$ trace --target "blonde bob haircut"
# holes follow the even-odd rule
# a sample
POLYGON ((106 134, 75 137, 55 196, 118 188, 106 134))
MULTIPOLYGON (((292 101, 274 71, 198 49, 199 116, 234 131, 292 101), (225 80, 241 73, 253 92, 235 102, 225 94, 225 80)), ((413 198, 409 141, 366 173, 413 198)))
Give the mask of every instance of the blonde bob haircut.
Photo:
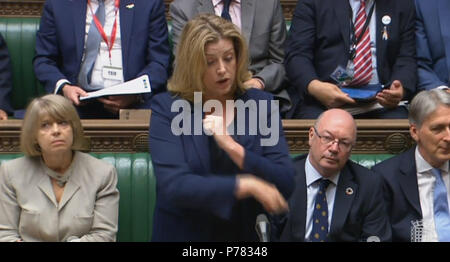
POLYGON ((243 83, 251 78, 251 74, 248 70, 248 48, 244 38, 237 27, 230 22, 218 16, 210 14, 201 14, 188 22, 183 29, 177 49, 174 71, 172 76, 168 83, 168 90, 174 94, 193 103, 194 96, 194 92, 201 92, 206 90, 202 79, 207 67, 207 61, 205 53, 206 45, 217 42, 222 39, 228 39, 233 42, 236 59, 236 76, 232 90, 233 96, 238 92, 243 93, 247 87, 243 83))
POLYGON ((67 121, 71 125, 73 133, 73 139, 72 150, 86 150, 87 142, 84 137, 83 130, 80 119, 76 110, 70 101, 64 97, 60 95, 49 94, 44 96, 33 99, 27 108, 21 131, 20 144, 21 151, 27 156, 38 156, 42 155, 40 148, 37 141, 37 134, 39 130, 41 121, 45 117, 49 117, 55 121, 67 121))

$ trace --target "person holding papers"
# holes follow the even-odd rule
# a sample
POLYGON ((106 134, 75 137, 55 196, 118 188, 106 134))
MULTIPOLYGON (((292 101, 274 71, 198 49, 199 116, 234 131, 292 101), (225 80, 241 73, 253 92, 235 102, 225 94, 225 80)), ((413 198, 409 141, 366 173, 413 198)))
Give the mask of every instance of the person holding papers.
POLYGON ((180 39, 173 76, 168 85, 169 92, 156 95, 151 106, 152 114, 149 132, 149 142, 154 170, 157 180, 157 192, 152 241, 258 241, 258 236, 255 227, 256 218, 263 213, 278 213, 286 211, 288 198, 294 187, 294 169, 288 152, 288 148, 283 132, 278 109, 271 94, 255 88, 250 88, 243 83, 252 77, 248 70, 248 50, 244 38, 232 23, 212 14, 203 14, 189 21, 184 28, 180 39), (265 124, 270 125, 270 132, 264 132, 260 127, 265 124), (244 111, 240 111, 244 103, 249 107, 244 111), (215 107, 208 110, 208 105, 215 107), (182 122, 177 120, 184 117, 182 122))
POLYGON ((120 109, 127 108, 149 108, 152 95, 165 90, 170 62, 170 50, 168 40, 168 33, 163 0, 150 1, 146 0, 136 0, 132 2, 124 0, 94 0, 80 1, 58 0, 47 0, 44 5, 40 26, 36 39, 36 55, 33 61, 34 69, 37 77, 45 86, 47 92, 63 95, 73 102, 82 118, 116 118, 120 109), (147 74, 153 92, 141 94, 106 96, 81 102, 79 97, 87 96, 88 92, 95 91, 117 85, 147 74))
POLYGON ((315 119, 324 111, 330 108, 344 108, 357 118, 407 118, 407 108, 401 105, 416 93, 416 77, 415 12, 414 0, 298 0, 287 39, 285 64, 287 75, 301 102, 297 107, 293 118, 315 119), (378 93, 368 96, 360 96, 358 93, 370 90, 373 85, 378 86, 378 93), (348 93, 340 87, 353 88, 348 93))

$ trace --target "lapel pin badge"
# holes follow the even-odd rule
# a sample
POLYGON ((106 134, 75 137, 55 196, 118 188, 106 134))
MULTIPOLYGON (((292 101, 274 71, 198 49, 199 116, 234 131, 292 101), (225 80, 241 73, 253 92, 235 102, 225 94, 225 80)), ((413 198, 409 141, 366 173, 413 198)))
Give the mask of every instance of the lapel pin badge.
POLYGON ((391 22, 391 17, 388 15, 386 15, 382 17, 382 22, 384 26, 385 24, 385 26, 390 24, 391 22))
POLYGON ((348 189, 347 187, 345 191, 346 195, 352 195, 354 192, 352 188, 350 187, 348 187, 348 189))
POLYGON ((126 5, 126 8, 130 9, 134 8, 134 4, 130 4, 126 5))

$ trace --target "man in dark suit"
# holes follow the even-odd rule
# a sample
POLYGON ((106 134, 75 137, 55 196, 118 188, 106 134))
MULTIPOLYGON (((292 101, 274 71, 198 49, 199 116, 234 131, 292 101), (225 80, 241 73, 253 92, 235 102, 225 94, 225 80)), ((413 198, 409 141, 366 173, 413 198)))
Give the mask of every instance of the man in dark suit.
POLYGON ((417 146, 399 155, 384 161, 371 168, 383 177, 384 183, 384 196, 392 229, 393 241, 450 241, 450 215, 448 211, 449 173, 450 147, 450 94, 442 90, 434 89, 427 91, 422 91, 414 98, 410 106, 409 120, 411 137, 417 142, 417 146), (438 181, 444 181, 444 197, 436 202, 438 181), (436 222, 437 208, 441 203, 445 206, 447 216, 441 216, 436 222), (415 230, 411 232, 413 223, 423 226, 422 234, 414 234, 415 230), (440 174, 433 173, 439 170, 440 174), (441 220, 442 217, 448 219, 441 220))
POLYGON ((416 0, 416 11, 417 13, 416 28, 417 57, 418 61, 418 90, 429 90, 435 88, 449 88, 450 52, 450 2, 445 0, 416 0))
POLYGON ((170 53, 168 41, 168 32, 163 0, 150 1, 146 0, 92 0, 88 1, 46 0, 36 41, 36 55, 33 62, 36 75, 39 80, 44 83, 48 93, 56 93, 66 96, 76 105, 82 118, 116 118, 119 110, 123 108, 150 108, 150 100, 153 94, 165 90, 170 60, 170 53), (92 91, 118 84, 143 75, 148 75, 153 93, 140 96, 134 95, 127 95, 104 97, 84 104, 79 102, 79 96, 84 96, 87 91, 92 91), (87 57, 90 31, 98 31, 100 46, 95 62, 89 71, 87 84, 82 84, 80 80, 87 57), (104 28, 94 21, 93 16, 99 21, 104 17, 104 28), (103 15, 97 13, 102 5, 104 6, 103 15))
POLYGON ((1 34, 0 35, 0 120, 6 120, 8 117, 8 113, 11 113, 13 111, 10 102, 10 95, 12 87, 12 75, 11 68, 10 59, 6 43, 1 34))
POLYGON ((296 170, 296 187, 289 200, 289 213, 277 222, 275 222, 275 228, 277 232, 282 232, 280 241, 390 241, 391 233, 386 214, 382 194, 381 178, 371 171, 353 162, 348 160, 356 140, 356 125, 352 116, 347 112, 341 109, 331 109, 323 113, 309 132, 309 141, 310 149, 309 154, 295 158, 294 163, 296 170))
MULTIPOLYGON (((231 0, 229 10, 231 21, 241 29, 241 32, 245 37, 250 53, 250 64, 249 69, 255 75, 246 84, 250 86, 270 92, 280 101, 280 112, 284 113, 291 108, 291 100, 287 92, 285 84, 284 51, 283 46, 285 42, 287 32, 282 10, 281 5, 279 0, 240 0, 242 1, 231 0)), ((185 24, 191 19, 201 13, 207 13, 221 15, 222 13, 225 0, 174 0, 170 5, 170 14, 172 18, 172 33, 174 45, 174 52, 180 40, 180 35, 185 24)))
POLYGON ((415 35, 414 30, 415 14, 413 0, 299 0, 292 20, 292 24, 288 35, 285 64, 288 77, 295 92, 301 98, 293 117, 298 118, 315 118, 322 112, 328 108, 345 108, 358 118, 407 118, 407 108, 398 105, 402 100, 406 100, 415 93, 416 87, 415 35), (338 87, 342 86, 360 87, 368 84, 379 84, 386 85, 385 89, 381 91, 367 103, 359 103, 338 87), (334 80, 344 71, 351 77, 342 82, 334 80), (364 79, 357 80, 358 72, 368 73, 364 79))

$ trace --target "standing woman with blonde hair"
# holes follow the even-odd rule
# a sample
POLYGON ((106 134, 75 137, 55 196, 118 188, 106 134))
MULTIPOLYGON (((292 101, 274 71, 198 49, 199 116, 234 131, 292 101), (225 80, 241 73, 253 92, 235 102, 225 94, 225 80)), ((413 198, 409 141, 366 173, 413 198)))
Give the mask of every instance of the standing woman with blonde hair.
POLYGON ((232 23, 214 15, 203 14, 187 23, 183 31, 177 52, 174 72, 168 86, 169 92, 158 95, 153 98, 149 138, 152 160, 157 180, 157 195, 152 241, 257 241, 258 237, 255 228, 256 217, 261 213, 275 214, 285 212, 287 208, 286 200, 292 191, 294 170, 288 152, 287 144, 284 137, 278 108, 272 106, 273 95, 255 88, 249 88, 243 83, 252 77, 248 70, 248 54, 246 43, 239 31, 232 23), (257 129, 262 122, 267 123, 274 133, 273 137, 257 129), (195 108, 206 108, 214 103, 214 111, 199 112, 195 108), (273 144, 263 145, 262 141, 269 136, 274 139, 273 144), (239 110, 238 104, 249 106, 244 110, 239 110), (260 104, 268 105, 267 110, 260 110, 260 104))
POLYGON ((3 163, 0 167, 0 241, 50 241, 54 242, 65 241, 115 241, 116 237, 118 220, 119 193, 117 189, 117 172, 113 166, 78 150, 86 149, 86 143, 83 134, 83 129, 78 115, 74 107, 68 99, 58 95, 47 95, 33 100, 28 107, 23 122, 21 137, 21 150, 26 156, 3 163))

